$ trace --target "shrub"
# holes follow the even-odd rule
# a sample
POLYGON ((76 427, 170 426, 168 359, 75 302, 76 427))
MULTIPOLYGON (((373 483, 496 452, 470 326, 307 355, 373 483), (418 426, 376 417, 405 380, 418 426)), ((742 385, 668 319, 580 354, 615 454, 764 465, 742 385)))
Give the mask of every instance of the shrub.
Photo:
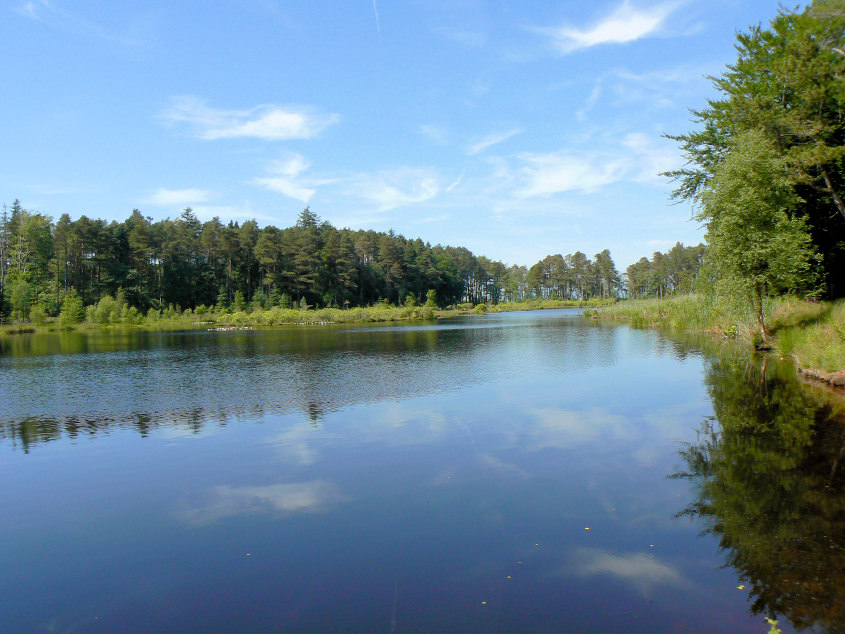
POLYGON ((80 297, 75 289, 69 289, 63 300, 59 316, 59 323, 63 326, 70 326, 81 323, 85 317, 85 311, 80 297))
POLYGON ((29 315, 29 320, 34 324, 40 326, 44 325, 47 322, 48 318, 47 314, 45 310, 40 304, 36 303, 30 308, 29 315))

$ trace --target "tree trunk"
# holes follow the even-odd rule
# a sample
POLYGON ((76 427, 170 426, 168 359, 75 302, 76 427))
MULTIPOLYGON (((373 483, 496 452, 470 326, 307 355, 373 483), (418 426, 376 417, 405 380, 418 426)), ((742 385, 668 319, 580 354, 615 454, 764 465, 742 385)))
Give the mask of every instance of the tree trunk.
POLYGON ((835 204, 840 214, 845 218, 845 204, 834 189, 832 183, 828 174, 826 170, 822 169, 821 173, 823 177, 829 193, 830 193, 833 198, 835 204))
POLYGON ((762 299, 762 290, 758 281, 755 285, 754 296, 755 304, 755 310, 762 340, 763 346, 768 346, 769 338, 764 322, 762 299))

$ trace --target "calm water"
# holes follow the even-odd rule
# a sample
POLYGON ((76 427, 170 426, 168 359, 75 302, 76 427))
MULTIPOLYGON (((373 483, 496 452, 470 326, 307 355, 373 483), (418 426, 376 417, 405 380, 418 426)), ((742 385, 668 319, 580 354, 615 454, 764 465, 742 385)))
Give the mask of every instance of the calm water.
POLYGON ((786 379, 787 371, 749 356, 710 356, 651 332, 596 324, 569 310, 483 316, 428 325, 303 328, 237 332, 53 334, 0 340, 0 632, 288 631, 295 632, 767 632, 764 614, 776 609, 785 633, 808 626, 840 632, 845 626, 845 430, 817 395, 786 379))

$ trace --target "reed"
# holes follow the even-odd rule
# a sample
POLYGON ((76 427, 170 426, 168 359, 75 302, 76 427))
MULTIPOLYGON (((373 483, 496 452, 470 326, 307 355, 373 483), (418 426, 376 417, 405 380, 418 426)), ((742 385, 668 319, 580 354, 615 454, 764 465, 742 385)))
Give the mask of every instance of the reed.
MULTIPOLYGON (((837 372, 845 369, 845 299, 834 302, 809 302, 794 297, 768 298, 764 306, 765 322, 775 350, 782 354, 795 356, 801 366, 829 372, 837 372)), ((629 300, 604 308, 597 312, 598 318, 626 320, 636 327, 655 327, 703 333, 746 341, 755 344, 761 343, 761 337, 750 305, 723 297, 692 294, 661 299, 629 300)))

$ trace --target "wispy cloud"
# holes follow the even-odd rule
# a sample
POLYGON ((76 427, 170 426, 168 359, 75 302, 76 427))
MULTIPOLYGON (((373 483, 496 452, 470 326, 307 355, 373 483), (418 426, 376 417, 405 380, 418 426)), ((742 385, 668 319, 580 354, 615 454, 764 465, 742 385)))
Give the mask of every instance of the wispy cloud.
POLYGON ((307 203, 316 191, 313 187, 303 183, 300 179, 301 174, 309 168, 310 164, 300 154, 291 154, 287 159, 275 161, 267 168, 271 175, 254 179, 252 183, 261 187, 272 190, 294 199, 307 203))
POLYGON ((666 180, 661 174, 678 167, 681 160, 677 147, 671 142, 665 139, 660 143, 644 133, 629 133, 623 140, 623 145, 631 151, 636 158, 636 168, 630 176, 630 180, 647 183, 665 184, 666 180))
POLYGON ((405 167, 357 176, 351 185, 346 189, 345 194, 363 199, 367 203, 375 206, 375 211, 382 212, 405 206, 421 203, 435 197, 441 190, 436 176, 431 170, 405 167))
POLYGON ((617 440, 631 437, 631 430, 625 418, 601 408, 594 408, 585 412, 548 408, 537 408, 530 412, 537 424, 530 427, 528 445, 535 450, 551 447, 571 447, 600 438, 617 440))
POLYGON ((372 0, 374 14, 378 33, 382 32, 381 31, 380 26, 380 21, 377 6, 376 0, 372 0))
POLYGON ((567 193, 592 193, 618 182, 631 182, 663 186, 667 183, 659 174, 677 167, 681 156, 671 142, 658 138, 654 133, 635 132, 619 137, 609 136, 591 148, 580 151, 577 146, 546 153, 520 153, 510 157, 493 156, 486 159, 494 168, 488 179, 490 191, 495 191, 498 196, 498 203, 517 202, 530 198, 548 198, 567 193))
POLYGON ((30 0, 11 9, 16 13, 27 18, 41 22, 49 26, 73 32, 96 36, 104 40, 127 46, 133 46, 147 38, 142 34, 145 20, 141 19, 136 20, 127 31, 135 36, 130 36, 105 27, 95 21, 85 18, 78 14, 68 11, 55 2, 47 0, 30 0))
POLYGON ((177 190, 159 188, 149 195, 144 202, 157 206, 167 206, 186 205, 205 202, 213 198, 213 193, 207 190, 192 188, 177 190))
POLYGON ((286 483, 263 486, 246 486, 242 487, 222 486, 216 487, 211 491, 208 502, 197 506, 182 508, 177 514, 187 525, 200 526, 211 524, 225 518, 238 515, 269 513, 287 515, 295 513, 310 513, 323 511, 330 506, 345 499, 333 484, 320 480, 298 483, 286 483))
POLYGON ((604 160, 600 157, 571 154, 564 152, 539 154, 523 154, 518 155, 523 165, 519 170, 518 179, 523 182, 515 194, 521 198, 549 196, 554 194, 572 191, 592 191, 621 179, 625 172, 625 165, 621 159, 612 159, 604 160))
POLYGON ((458 178, 445 188, 445 191, 451 191, 459 186, 462 182, 465 176, 465 172, 462 172, 458 178))
POLYGON ((498 133, 494 133, 486 136, 480 140, 472 144, 467 150, 467 154, 472 155, 478 154, 493 146, 505 141, 510 138, 521 133, 522 129, 513 129, 508 131, 498 133))
POLYGON ((486 33, 478 30, 461 29, 452 27, 438 27, 434 32, 444 38, 470 49, 478 49, 484 47, 488 40, 486 33))
POLYGON ((49 3, 45 0, 34 1, 26 2, 17 7, 14 7, 12 10, 20 15, 33 19, 40 20, 43 10, 49 8, 49 3))
POLYGON ((678 5, 674 3, 662 4, 643 9, 634 8, 627 0, 611 13, 588 28, 577 28, 570 26, 540 29, 540 31, 551 37, 553 47, 562 54, 603 44, 620 44, 634 41, 657 34, 662 28, 667 18, 678 5))
POLYGON ((339 115, 322 113, 310 107, 267 104, 240 110, 228 110, 209 107, 203 100, 190 96, 173 97, 171 106, 162 111, 161 118, 170 124, 185 124, 191 128, 195 136, 209 140, 233 138, 255 138, 272 141, 312 138, 340 119, 339 115))
POLYGON ((661 562, 654 556, 644 553, 630 553, 615 555, 601 550, 584 548, 577 551, 574 555, 572 563, 572 571, 579 576, 610 575, 633 586, 645 596, 655 587, 662 585, 688 585, 688 582, 676 568, 661 562))
POLYGON ((420 126, 419 131, 420 133, 431 141, 439 145, 447 145, 449 142, 449 133, 447 129, 441 126, 430 124, 420 126))

